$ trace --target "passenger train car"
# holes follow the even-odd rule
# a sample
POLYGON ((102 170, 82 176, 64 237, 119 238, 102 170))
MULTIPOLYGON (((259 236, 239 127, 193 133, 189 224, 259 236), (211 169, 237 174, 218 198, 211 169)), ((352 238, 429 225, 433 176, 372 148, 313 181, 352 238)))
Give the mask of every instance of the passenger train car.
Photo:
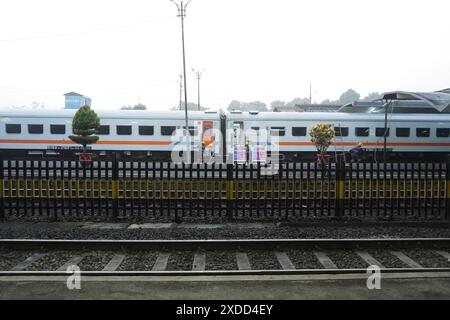
MULTIPOLYGON (((101 125, 98 132, 99 140, 96 144, 88 146, 101 156, 111 152, 118 152, 124 156, 143 157, 158 160, 165 160, 170 159, 171 150, 181 143, 180 139, 173 135, 177 130, 181 133, 185 126, 184 112, 180 111, 160 112, 153 112, 137 110, 104 111, 96 110, 101 125)), ((67 137, 72 134, 72 120, 76 110, 64 110, 26 111, 0 111, 0 149, 4 155, 38 155, 71 154, 79 152, 80 148, 67 137)), ((208 133, 221 128, 221 116, 216 112, 189 112, 189 129, 191 137, 191 145, 199 141, 208 133)))
MULTIPOLYGON (((331 123, 335 126, 336 136, 329 152, 346 152, 360 141, 373 156, 382 152, 384 145, 384 134, 387 133, 387 148, 391 157, 415 158, 422 157, 441 157, 450 152, 450 114, 434 114, 394 113, 388 115, 388 131, 385 130, 384 114, 357 113, 293 112, 232 112, 225 114, 214 112, 193 112, 189 113, 189 128, 193 149, 199 150, 205 142, 218 154, 232 156, 237 147, 244 147, 248 142, 247 135, 251 132, 258 134, 264 129, 269 135, 262 135, 257 144, 271 145, 271 136, 277 136, 277 142, 282 160, 291 161, 314 157, 316 153, 308 132, 316 123, 331 123)), ((172 133, 185 127, 184 111, 159 112, 132 110, 108 111, 96 110, 102 124, 98 133, 100 140, 90 148, 101 156, 113 152, 118 152, 123 156, 147 158, 157 160, 170 160, 171 151, 183 142, 172 133)), ((0 149, 3 155, 49 156, 55 154, 72 154, 80 148, 67 137, 72 133, 71 123, 76 110, 51 110, 39 111, 11 110, 0 112, 0 149)))

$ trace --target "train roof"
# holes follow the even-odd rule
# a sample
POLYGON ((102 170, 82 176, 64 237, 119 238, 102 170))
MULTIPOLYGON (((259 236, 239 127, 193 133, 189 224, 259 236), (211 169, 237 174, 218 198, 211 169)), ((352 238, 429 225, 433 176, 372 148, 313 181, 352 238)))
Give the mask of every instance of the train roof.
MULTIPOLYGON (((136 110, 100 110, 94 110, 100 118, 117 119, 160 119, 162 120, 173 119, 177 120, 186 118, 184 111, 158 111, 136 110)), ((77 110, 73 109, 61 109, 27 110, 20 109, 22 110, 0 110, 0 117, 18 117, 41 118, 72 118, 77 110)), ((188 116, 190 120, 219 120, 221 115, 217 112, 209 111, 189 111, 188 116)))
MULTIPOLYGON (((250 112, 232 112, 228 114, 228 120, 237 121, 241 120, 245 121, 249 121, 253 120, 258 121, 269 121, 273 120, 280 121, 333 121, 339 120, 366 121, 380 120, 384 121, 384 114, 359 113, 327 112, 250 112)), ((450 121, 450 114, 389 114, 388 117, 389 121, 395 120, 414 121, 450 121)))
MULTIPOLYGON (((334 122, 339 121, 384 121, 384 113, 355 113, 333 112, 258 112, 230 112, 226 114, 228 120, 235 121, 318 121, 330 121, 334 122)), ((183 111, 158 111, 136 110, 119 110, 115 111, 105 110, 95 110, 98 115, 101 119, 144 119, 167 120, 184 120, 185 115, 183 111)), ((76 111, 68 109, 26 110, 0 110, 0 118, 14 117, 33 118, 72 118, 76 111)), ((450 114, 440 113, 435 114, 393 113, 388 115, 390 121, 394 120, 411 121, 450 121, 450 114)), ((189 111, 188 116, 190 120, 220 120, 222 114, 217 112, 193 111, 189 111)))

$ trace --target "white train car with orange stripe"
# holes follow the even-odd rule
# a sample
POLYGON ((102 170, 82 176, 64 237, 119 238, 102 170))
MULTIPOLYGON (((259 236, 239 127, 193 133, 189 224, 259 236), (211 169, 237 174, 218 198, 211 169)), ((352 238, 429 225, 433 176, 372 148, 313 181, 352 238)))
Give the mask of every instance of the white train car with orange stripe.
MULTIPOLYGON (((292 160, 315 156, 316 150, 310 139, 309 132, 313 126, 319 123, 330 123, 334 125, 336 135, 333 145, 329 148, 329 152, 346 152, 361 142, 372 157, 384 150, 384 134, 388 136, 386 146, 390 156, 404 158, 439 157, 450 152, 450 114, 430 114, 393 113, 388 115, 387 130, 385 128, 385 117, 383 113, 348 113, 334 112, 330 113, 320 112, 230 112, 227 117, 227 130, 233 130, 242 133, 251 130, 260 131, 264 130, 270 134, 261 137, 269 137, 267 142, 259 140, 259 144, 270 143, 270 135, 278 135, 279 152, 283 155, 286 160, 292 160)), ((247 139, 240 139, 236 135, 232 137, 241 142, 247 139)), ((231 148, 236 143, 226 144, 231 148)))
MULTIPOLYGON (((172 134, 177 130, 182 131, 185 127, 185 117, 183 111, 175 111, 165 112, 132 110, 108 111, 96 110, 101 125, 98 133, 99 141, 89 147, 93 150, 103 154, 114 151, 132 156, 145 157, 157 160, 169 160, 171 152, 177 144, 181 143, 180 139, 172 134)), ((67 137, 72 134, 72 120, 76 110, 27 110, 0 111, 0 149, 3 154, 25 155, 38 154, 72 153, 80 148, 67 137)), ((201 112, 191 111, 189 115, 189 128, 193 149, 197 149, 202 142, 212 144, 211 132, 221 129, 221 115, 216 112, 201 112), (202 137, 209 137, 206 141, 202 141, 202 137)), ((219 140, 213 142, 219 144, 219 140)))
MULTIPOLYGON (((450 152, 450 114, 443 113, 435 114, 391 113, 388 117, 387 132, 385 129, 384 114, 352 113, 298 112, 230 112, 225 115, 215 112, 189 111, 189 129, 193 148, 198 150, 205 145, 212 146, 216 154, 222 154, 222 150, 226 147, 227 155, 232 155, 237 144, 246 144, 248 136, 236 137, 236 132, 246 135, 249 131, 260 132, 266 129, 265 141, 257 141, 262 145, 271 143, 270 136, 277 135, 279 151, 285 159, 290 161, 315 156, 315 146, 310 142, 309 130, 318 123, 330 123, 334 125, 337 135, 329 152, 345 152, 360 142, 364 143, 364 148, 374 153, 383 151, 384 144, 384 134, 387 133, 387 147, 390 155, 409 158, 428 157, 440 157, 450 152)), ((164 112, 131 110, 109 111, 96 110, 100 119, 99 142, 90 147, 101 155, 117 151, 124 155, 142 157, 157 160, 170 160, 170 155, 175 146, 181 143, 179 139, 173 136, 173 132, 184 128, 185 120, 183 111, 170 111, 164 112)), ((71 123, 76 110, 9 110, 0 112, 0 151, 5 155, 18 155, 66 153, 80 148, 68 138, 72 131, 71 123)))

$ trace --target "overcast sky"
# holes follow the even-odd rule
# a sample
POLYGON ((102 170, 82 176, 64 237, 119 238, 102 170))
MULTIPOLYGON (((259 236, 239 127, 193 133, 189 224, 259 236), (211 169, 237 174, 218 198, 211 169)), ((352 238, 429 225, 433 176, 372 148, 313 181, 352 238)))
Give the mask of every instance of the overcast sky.
MULTIPOLYGON (((378 0, 374 1, 354 0, 271 0, 193 0, 188 6, 185 24, 188 100, 196 102, 197 87, 192 68, 205 69, 201 84, 201 103, 214 109, 226 108, 232 99, 247 101, 259 100, 269 104, 274 100, 290 101, 294 98, 307 96, 310 81, 313 86, 313 100, 336 99, 348 88, 353 88, 363 96, 372 91, 410 90, 431 91, 450 87, 450 2, 446 0, 378 0)), ((34 101, 43 102, 47 108, 62 107, 64 103, 63 93, 75 91, 91 97, 95 108, 117 109, 123 105, 134 104, 139 100, 152 110, 165 110, 179 103, 179 77, 182 67, 180 23, 175 5, 168 0, 2 0, 0 6, 0 106, 29 105, 34 101)))

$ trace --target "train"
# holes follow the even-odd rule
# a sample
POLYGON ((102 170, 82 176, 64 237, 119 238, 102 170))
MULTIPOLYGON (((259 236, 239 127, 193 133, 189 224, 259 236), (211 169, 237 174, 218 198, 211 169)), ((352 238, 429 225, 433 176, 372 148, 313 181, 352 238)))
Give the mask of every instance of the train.
MULTIPOLYGON (((450 153, 450 114, 389 113, 386 126, 384 114, 333 112, 242 112, 190 111, 188 115, 192 150, 203 150, 205 142, 214 153, 228 159, 243 160, 235 155, 240 149, 247 153, 255 148, 248 143, 250 132, 257 135, 257 147, 271 145, 276 136, 277 151, 281 161, 301 161, 315 157, 317 152, 309 134, 310 128, 319 123, 329 123, 333 125, 336 135, 328 151, 332 154, 345 154, 358 143, 362 143, 364 148, 370 156, 376 158, 381 155, 386 147, 390 158, 412 159, 427 158, 439 159, 450 153)), ((172 151, 183 142, 174 133, 185 128, 185 115, 184 111, 95 110, 99 117, 101 124, 98 131, 99 141, 89 147, 91 151, 100 157, 115 153, 123 157, 151 159, 157 161, 167 161, 171 159, 172 151)), ((72 142, 68 137, 72 132, 72 120, 76 110, 0 110, 0 152, 5 157, 12 156, 37 157, 70 156, 80 151, 80 147, 72 142)), ((248 154, 244 158, 249 159, 248 154)))

